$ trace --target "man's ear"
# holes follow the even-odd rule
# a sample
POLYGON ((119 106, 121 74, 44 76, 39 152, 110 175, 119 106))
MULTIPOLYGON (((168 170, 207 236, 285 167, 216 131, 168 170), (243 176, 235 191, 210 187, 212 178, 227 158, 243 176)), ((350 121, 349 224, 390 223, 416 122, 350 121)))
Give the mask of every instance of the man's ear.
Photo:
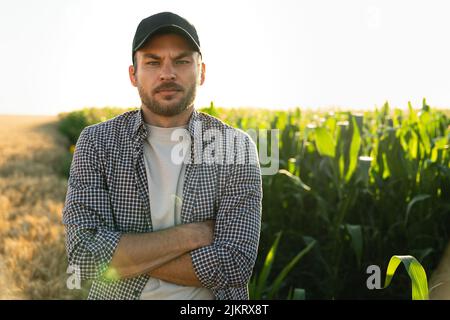
POLYGON ((137 87, 136 72, 136 71, 133 65, 130 65, 129 68, 129 76, 131 84, 135 87, 137 87))
POLYGON ((206 67, 205 63, 202 63, 201 68, 200 81, 200 85, 204 85, 203 84, 205 80, 206 67))

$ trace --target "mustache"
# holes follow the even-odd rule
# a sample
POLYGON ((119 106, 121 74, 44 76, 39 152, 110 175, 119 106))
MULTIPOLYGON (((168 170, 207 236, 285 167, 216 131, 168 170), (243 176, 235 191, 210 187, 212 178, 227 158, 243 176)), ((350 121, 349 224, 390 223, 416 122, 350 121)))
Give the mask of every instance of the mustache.
POLYGON ((183 91, 184 89, 183 87, 175 83, 164 83, 154 89, 154 93, 155 91, 156 93, 162 90, 172 90, 183 91))

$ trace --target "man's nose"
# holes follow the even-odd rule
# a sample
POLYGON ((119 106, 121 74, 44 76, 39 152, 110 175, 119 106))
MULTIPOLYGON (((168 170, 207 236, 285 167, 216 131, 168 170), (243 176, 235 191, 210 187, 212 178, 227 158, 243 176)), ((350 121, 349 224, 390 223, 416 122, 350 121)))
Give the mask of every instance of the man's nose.
POLYGON ((176 73, 171 61, 163 61, 162 64, 160 78, 161 81, 170 80, 175 80, 176 78, 176 73))

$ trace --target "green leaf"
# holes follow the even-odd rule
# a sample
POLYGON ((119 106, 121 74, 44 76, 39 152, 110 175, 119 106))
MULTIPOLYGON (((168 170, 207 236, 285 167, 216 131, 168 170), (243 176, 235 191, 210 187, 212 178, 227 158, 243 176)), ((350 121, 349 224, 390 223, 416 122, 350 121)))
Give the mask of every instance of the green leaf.
POLYGON ((284 169, 280 169, 278 172, 278 174, 283 175, 288 178, 289 178, 290 182, 291 182, 296 186, 301 188, 307 191, 311 191, 311 187, 310 187, 303 182, 298 176, 294 175, 288 171, 284 169))
POLYGON ((305 289, 296 288, 293 293, 292 300, 305 300, 306 298, 306 294, 305 289))
POLYGON ((414 110, 410 101, 408 101, 408 107, 409 113, 408 118, 409 116, 409 121, 412 123, 417 122, 417 115, 415 110, 414 110))
POLYGON ((420 263, 412 256, 408 255, 403 256, 399 255, 395 255, 391 257, 388 265, 385 282, 384 288, 387 288, 391 282, 393 276, 399 264, 403 263, 409 275, 412 282, 412 300, 428 300, 428 286, 427 277, 424 269, 420 263))
POLYGON ((427 194, 421 194, 416 196, 408 203, 405 217, 404 224, 407 225, 407 224, 412 207, 418 202, 422 201, 431 197, 427 194))
POLYGON ((256 287, 256 294, 255 294, 257 298, 258 299, 262 298, 263 291, 266 286, 267 281, 275 258, 276 253, 282 233, 281 231, 277 233, 276 238, 271 248, 268 253, 264 262, 264 264, 259 277, 257 286, 256 287))
POLYGON ((426 111, 426 112, 430 111, 430 107, 431 106, 427 105, 426 98, 423 98, 422 103, 422 111, 426 111))
POLYGON ((289 158, 288 161, 288 170, 291 174, 295 174, 296 168, 297 170, 296 165, 296 159, 294 158, 289 158))
POLYGON ((424 124, 421 120, 418 125, 419 131, 420 140, 424 148, 427 155, 430 154, 431 148, 431 143, 430 138, 426 130, 425 123, 424 124))
POLYGON ((357 125, 355 117, 352 117, 352 124, 353 130, 352 139, 349 152, 349 166, 346 174, 345 179, 348 182, 351 178, 356 168, 358 161, 359 152, 361 145, 361 137, 358 125, 357 125))
POLYGON ((419 139, 417 135, 414 131, 410 131, 411 135, 411 137, 409 141, 409 145, 408 150, 412 159, 417 159, 419 139))
POLYGON ((318 152, 323 156, 328 156, 334 158, 335 156, 335 143, 332 136, 331 135, 324 127, 317 127, 319 128, 315 128, 316 140, 315 140, 318 152))
POLYGON ((361 260, 363 247, 363 237, 361 225, 356 225, 346 224, 345 227, 351 239, 351 245, 355 253, 357 260, 358 266, 362 265, 361 264, 361 260))
POLYGON ((256 272, 251 279, 249 283, 248 289, 249 291, 249 300, 257 300, 262 298, 259 296, 257 296, 257 281, 258 275, 256 272))
POLYGON ((268 299, 273 299, 273 298, 278 291, 283 281, 288 274, 291 270, 298 262, 298 261, 312 249, 316 243, 316 241, 315 240, 310 243, 300 252, 287 264, 276 278, 274 281, 272 288, 269 293, 268 295, 268 299))

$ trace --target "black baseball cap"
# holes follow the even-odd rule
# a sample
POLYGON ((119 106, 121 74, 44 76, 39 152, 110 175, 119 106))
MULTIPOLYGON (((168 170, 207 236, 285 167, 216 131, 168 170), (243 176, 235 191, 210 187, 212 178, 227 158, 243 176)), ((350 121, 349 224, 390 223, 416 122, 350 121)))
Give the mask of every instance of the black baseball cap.
POLYGON ((185 37, 201 55, 200 43, 196 29, 189 21, 182 17, 171 12, 161 12, 148 17, 141 21, 138 26, 133 40, 132 51, 132 59, 134 65, 134 54, 139 49, 149 40, 151 36, 160 33, 171 32, 179 34, 185 37))

